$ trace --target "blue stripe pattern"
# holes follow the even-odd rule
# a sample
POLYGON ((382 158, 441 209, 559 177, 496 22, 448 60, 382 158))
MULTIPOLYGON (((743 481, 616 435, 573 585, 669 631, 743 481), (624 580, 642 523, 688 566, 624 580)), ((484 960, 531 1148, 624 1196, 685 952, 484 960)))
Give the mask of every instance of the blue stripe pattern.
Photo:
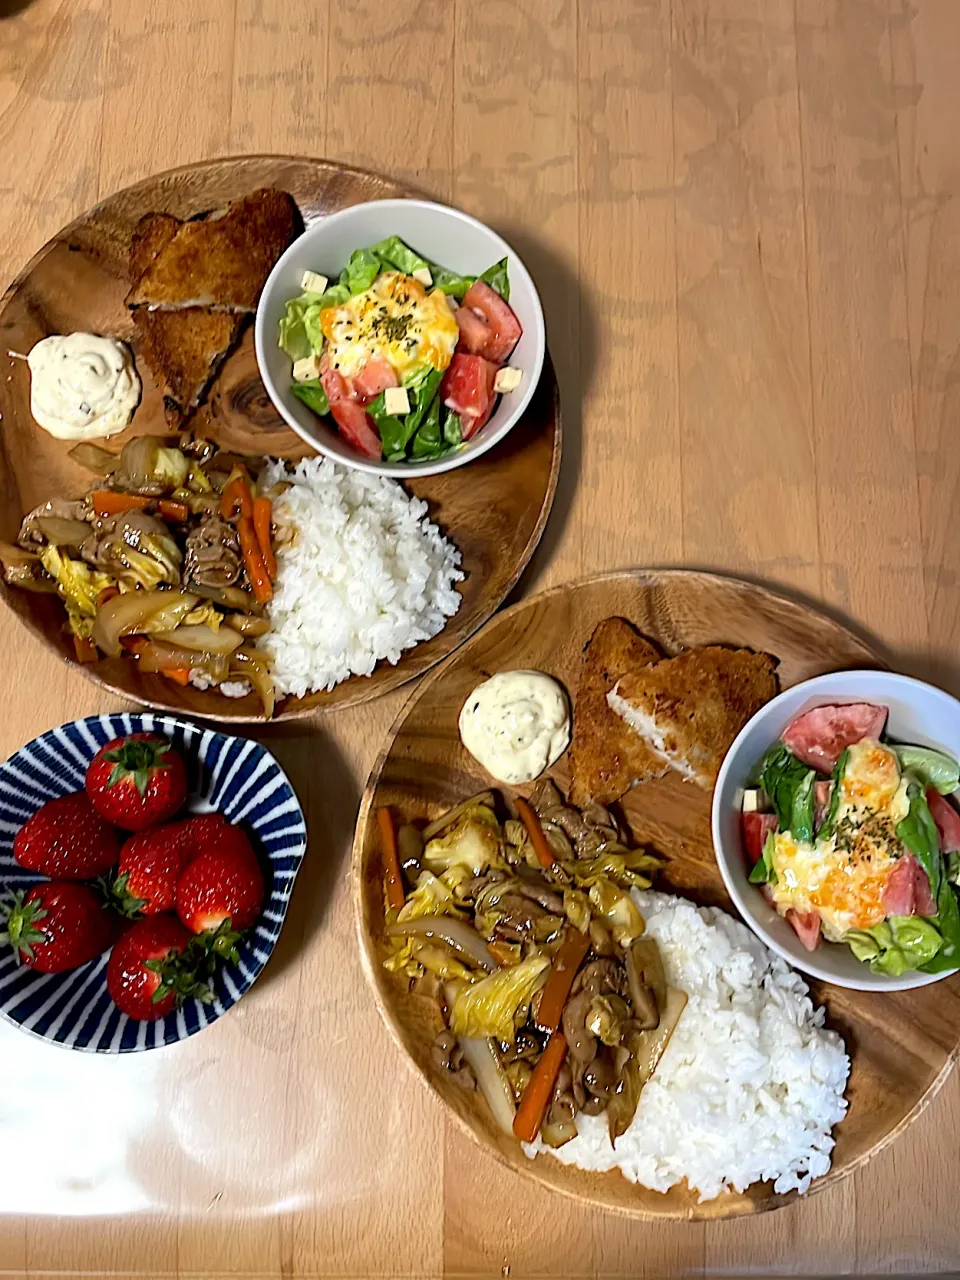
POLYGON ((0 1015, 29 1033, 70 1048, 105 1053, 122 1053, 149 1049, 182 1040, 213 1022, 240 999, 263 969, 279 936, 307 843, 305 818, 289 780, 274 757, 261 745, 166 716, 125 713, 90 717, 59 726, 27 744, 0 766, 0 888, 26 889, 40 878, 17 865, 11 852, 16 831, 46 800, 83 789, 87 765, 99 749, 110 740, 137 732, 157 732, 168 738, 185 759, 191 788, 190 808, 202 812, 219 809, 230 821, 244 823, 260 854, 269 892, 259 921, 246 936, 237 965, 221 965, 212 983, 214 1000, 206 1005, 192 999, 155 1024, 130 1020, 111 1002, 106 985, 107 954, 71 972, 46 975, 17 964, 12 948, 0 947, 0 1015))

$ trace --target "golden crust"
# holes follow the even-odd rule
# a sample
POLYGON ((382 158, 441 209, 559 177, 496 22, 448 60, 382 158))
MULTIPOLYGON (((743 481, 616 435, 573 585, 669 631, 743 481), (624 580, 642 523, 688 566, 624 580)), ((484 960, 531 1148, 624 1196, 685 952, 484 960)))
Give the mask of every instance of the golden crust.
MULTIPOLYGON (((724 756, 742 727, 777 691, 776 660, 768 655, 743 649, 710 646, 690 650, 622 676, 617 693, 649 725, 663 751, 679 769, 704 789, 712 789, 724 756)), ((650 742, 640 730, 632 729, 639 741, 650 742)))
POLYGON ((128 307, 173 310, 200 307, 242 315, 254 311, 267 275, 294 234, 296 209, 289 194, 272 188, 263 188, 240 200, 231 203, 224 212, 180 223, 175 232, 151 258, 126 297, 128 307))
POLYGON ((618 799, 634 784, 664 775, 668 768, 616 714, 607 702, 607 694, 627 673, 657 661, 659 652, 623 618, 609 617, 597 626, 585 650, 575 702, 573 736, 570 751, 572 778, 571 800, 579 806, 592 800, 608 805, 618 799))

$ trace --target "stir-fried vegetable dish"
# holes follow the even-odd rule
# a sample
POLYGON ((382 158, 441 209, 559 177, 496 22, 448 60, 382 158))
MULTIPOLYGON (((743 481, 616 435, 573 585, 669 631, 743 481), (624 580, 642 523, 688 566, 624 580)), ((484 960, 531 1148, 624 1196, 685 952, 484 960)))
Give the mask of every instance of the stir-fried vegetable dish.
POLYGON ((540 783, 529 800, 515 799, 516 816, 499 817, 497 796, 489 791, 470 798, 422 829, 409 823, 396 828, 390 810, 380 810, 389 955, 384 967, 408 980, 412 992, 436 1000, 443 1024, 433 1046, 434 1063, 466 1088, 481 1090, 498 1124, 521 1140, 559 1147, 576 1135, 578 1114, 606 1115, 612 1140, 621 1136, 634 1118, 641 1090, 654 1071, 686 1002, 685 994, 667 985, 657 943, 644 935, 644 921, 630 890, 649 887, 660 858, 635 845, 614 815, 597 804, 579 810, 570 806, 549 778, 540 783))
POLYGON ((271 519, 273 492, 260 492, 248 468, 250 462, 201 439, 170 448, 161 437, 142 437, 129 441, 118 455, 86 442, 76 446, 70 455, 99 478, 78 500, 52 499, 25 516, 15 545, 0 544, 5 582, 26 590, 56 594, 63 602, 78 661, 89 662, 126 655, 148 672, 158 672, 183 685, 215 687, 229 697, 257 691, 267 717, 273 712, 274 692, 268 662, 254 642, 271 627, 264 610, 271 599, 276 572, 271 519))

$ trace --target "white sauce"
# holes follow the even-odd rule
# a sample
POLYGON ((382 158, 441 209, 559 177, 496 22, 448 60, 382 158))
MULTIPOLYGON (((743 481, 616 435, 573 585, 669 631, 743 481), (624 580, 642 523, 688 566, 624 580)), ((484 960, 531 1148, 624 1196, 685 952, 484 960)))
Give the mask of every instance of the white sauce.
POLYGON ((126 345, 114 339, 77 331, 68 335, 52 335, 38 342, 29 353, 28 362, 31 372, 31 412, 39 425, 57 438, 76 440, 104 438, 122 431, 128 424, 139 401, 141 386, 130 351, 126 345))
POLYGON ((532 781, 558 760, 569 744, 571 720, 568 699, 562 686, 550 676, 538 671, 516 670, 496 674, 475 689, 464 704, 459 717, 459 729, 462 743, 486 771, 499 781, 510 784, 532 781))

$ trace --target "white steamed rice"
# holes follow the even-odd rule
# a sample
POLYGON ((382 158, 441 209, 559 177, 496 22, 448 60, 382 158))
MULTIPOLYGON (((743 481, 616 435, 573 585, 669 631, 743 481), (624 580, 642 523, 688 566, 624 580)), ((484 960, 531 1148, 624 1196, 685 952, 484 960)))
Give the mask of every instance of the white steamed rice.
POLYGON ((279 695, 330 689, 352 675, 370 675, 380 659, 396 664, 403 651, 439 633, 461 605, 454 584, 463 578, 458 549, 427 518, 427 503, 409 496, 397 482, 340 466, 329 459, 314 458, 302 461, 291 473, 280 463, 270 463, 260 477, 264 488, 284 480, 291 486, 273 505, 279 532, 276 548, 278 570, 274 597, 269 607, 271 629, 259 645, 271 657, 274 682, 279 695))
MULTIPOLYGON (((806 1191, 812 1179, 828 1172, 834 1142, 830 1129, 844 1117, 847 1104, 843 1097, 850 1066, 841 1037, 824 1028, 824 1010, 814 1008, 803 980, 737 921, 717 908, 699 909, 685 899, 653 892, 634 893, 650 934, 660 945, 667 981, 688 993, 688 1003, 655 1073, 642 1092, 635 1119, 613 1149, 608 1136, 606 1117, 577 1116, 578 1136, 551 1154, 565 1163, 600 1171, 619 1167, 628 1179, 660 1192, 685 1179, 704 1201, 731 1187, 739 1192, 755 1181, 773 1179, 775 1192, 806 1191)), ((538 1140, 526 1154, 550 1150, 538 1140)))

